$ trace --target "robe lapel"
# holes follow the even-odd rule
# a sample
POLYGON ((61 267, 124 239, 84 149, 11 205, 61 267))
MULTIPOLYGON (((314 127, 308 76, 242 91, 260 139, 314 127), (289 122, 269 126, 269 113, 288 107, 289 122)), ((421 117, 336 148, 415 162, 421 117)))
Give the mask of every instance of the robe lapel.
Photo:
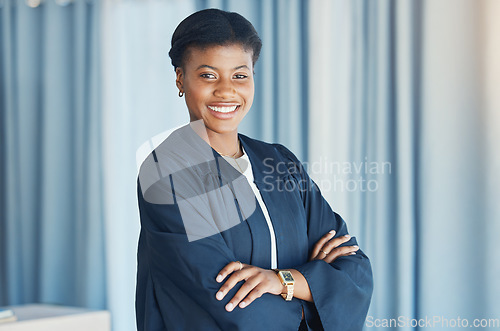
MULTIPOLYGON (((249 264, 267 269, 270 269, 271 265, 271 242, 269 230, 266 219, 258 202, 253 194, 251 195, 255 200, 255 210, 247 217, 246 221, 240 211, 239 216, 241 222, 247 222, 250 233, 252 245, 250 260, 249 264)), ((219 176, 223 178, 220 182, 230 182, 239 176, 243 176, 236 170, 219 154, 214 150, 213 150, 219 176), (221 171, 221 167, 226 170, 221 171)), ((239 202, 235 195, 235 202, 238 212, 243 209, 239 206, 245 202, 239 202)), ((251 191, 250 186, 249 189, 251 191)))
POLYGON ((286 164, 277 164, 277 162, 284 162, 274 148, 270 148, 267 144, 255 144, 252 139, 240 134, 239 136, 252 164, 252 168, 254 177, 254 181, 259 190, 270 215, 275 233, 278 259, 278 268, 287 268, 292 267, 307 260, 307 251, 299 247, 307 247, 307 222, 304 215, 300 213, 300 202, 294 200, 293 194, 284 187, 285 183, 283 178, 288 178, 286 171, 286 164))

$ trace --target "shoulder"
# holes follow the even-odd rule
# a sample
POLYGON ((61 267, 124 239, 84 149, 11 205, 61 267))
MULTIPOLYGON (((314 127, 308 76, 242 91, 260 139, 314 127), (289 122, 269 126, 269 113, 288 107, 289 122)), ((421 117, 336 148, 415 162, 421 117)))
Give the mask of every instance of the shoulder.
POLYGON ((257 161, 255 165, 259 171, 260 170, 269 172, 269 167, 280 170, 276 172, 282 173, 285 168, 285 173, 295 178, 300 179, 304 177, 307 177, 306 170, 303 165, 291 150, 279 143, 270 143, 247 137, 247 136, 240 134, 240 137, 245 148, 249 148, 250 158, 254 160, 260 160, 262 166, 260 169, 257 161))

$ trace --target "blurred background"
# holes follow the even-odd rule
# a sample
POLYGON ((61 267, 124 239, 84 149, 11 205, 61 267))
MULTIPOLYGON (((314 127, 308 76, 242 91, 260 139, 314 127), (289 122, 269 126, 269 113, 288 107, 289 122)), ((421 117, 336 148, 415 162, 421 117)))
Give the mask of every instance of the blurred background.
MULTIPOLYGON (((403 317, 411 319, 434 318, 500 319, 500 202, 500 155, 497 147, 500 137, 500 0, 222 0, 218 1, 158 0, 0 0, 0 306, 39 302, 111 310, 114 331, 135 331, 134 302, 137 240, 140 227, 136 199, 136 150, 151 137, 188 122, 187 108, 177 93, 174 71, 168 56, 171 35, 179 22, 195 10, 212 7, 239 12, 254 24, 263 41, 263 50, 256 68, 256 98, 240 131, 257 139, 285 144, 302 160, 334 209, 344 217, 351 231, 372 261, 375 289, 369 315, 373 320, 403 317)), ((394 330, 431 329, 402 324, 394 330)), ((386 329, 368 324, 366 329, 386 329)))

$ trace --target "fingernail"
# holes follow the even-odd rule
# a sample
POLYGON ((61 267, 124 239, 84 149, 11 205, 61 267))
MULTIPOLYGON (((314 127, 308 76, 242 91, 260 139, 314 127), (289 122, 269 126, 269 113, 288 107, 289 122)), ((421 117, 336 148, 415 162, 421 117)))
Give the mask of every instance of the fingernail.
POLYGON ((358 250, 360 248, 356 245, 352 247, 355 249, 358 250))
POLYGON ((224 296, 222 292, 220 290, 218 293, 217 291, 216 297, 218 300, 222 300, 224 296))
POLYGON ((329 232, 330 234, 334 234, 337 232, 334 230, 330 230, 329 232))
POLYGON ((226 306, 226 310, 230 312, 231 311, 233 310, 233 305, 232 303, 228 303, 226 306))
POLYGON ((350 255, 355 255, 357 253, 355 252, 351 252, 350 255))
POLYGON ((351 235, 347 234, 343 237, 350 238, 350 236, 351 235))
POLYGON ((216 278, 217 283, 218 282, 221 282, 223 279, 222 275, 219 274, 216 278))
POLYGON ((243 308, 246 307, 246 303, 245 302, 241 302, 239 306, 241 307, 239 308, 243 308))

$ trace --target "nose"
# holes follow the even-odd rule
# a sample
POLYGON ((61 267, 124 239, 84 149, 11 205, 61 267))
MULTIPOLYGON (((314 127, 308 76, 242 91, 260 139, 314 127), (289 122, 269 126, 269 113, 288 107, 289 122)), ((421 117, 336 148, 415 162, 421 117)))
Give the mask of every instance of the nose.
POLYGON ((226 99, 233 97, 236 93, 236 90, 231 80, 227 79, 220 79, 214 91, 214 96, 219 98, 226 99))

